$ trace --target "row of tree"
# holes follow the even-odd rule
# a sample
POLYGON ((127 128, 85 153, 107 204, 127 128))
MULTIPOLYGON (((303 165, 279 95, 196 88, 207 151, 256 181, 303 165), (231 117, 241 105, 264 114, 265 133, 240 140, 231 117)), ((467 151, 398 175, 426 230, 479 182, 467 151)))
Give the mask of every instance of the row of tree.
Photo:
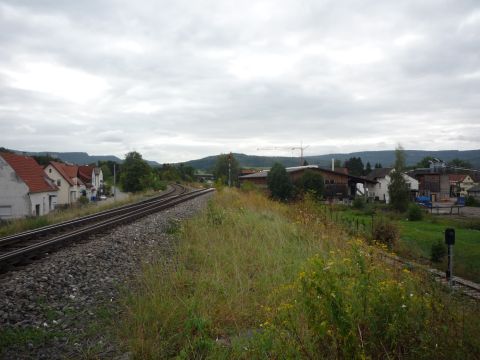
POLYGON ((195 180, 195 168, 181 164, 177 166, 169 164, 165 164, 161 167, 153 168, 143 159, 140 153, 134 151, 127 154, 124 161, 120 167, 120 185, 124 191, 133 192, 142 191, 150 188, 154 190, 159 190, 164 188, 167 181, 185 181, 190 182, 195 180))
MULTIPOLYGON (((350 175, 359 176, 364 176, 369 174, 372 170, 372 166, 369 161, 364 167, 363 160, 359 157, 352 157, 344 162, 343 167, 347 168, 350 175)), ((425 157, 414 166, 407 167, 404 158, 404 162, 403 169, 405 170, 417 168, 427 168, 430 166, 430 162, 435 160, 432 156, 425 157)), ((455 158, 445 164, 451 167, 456 167, 460 168, 471 169, 473 165, 469 162, 458 158, 455 158)), ((381 163, 375 163, 373 168, 381 168, 383 167, 381 163)), ((335 167, 339 167, 341 162, 337 160, 335 163, 335 167)))

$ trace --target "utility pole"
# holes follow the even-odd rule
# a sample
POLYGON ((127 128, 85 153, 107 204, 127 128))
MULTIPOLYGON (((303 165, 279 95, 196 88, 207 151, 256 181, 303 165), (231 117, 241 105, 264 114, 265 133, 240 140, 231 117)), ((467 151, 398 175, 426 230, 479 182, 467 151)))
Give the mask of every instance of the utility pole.
POLYGON ((230 154, 228 156, 228 186, 231 187, 231 164, 232 154, 230 151, 230 154))
POLYGON ((113 174, 114 180, 113 178, 114 182, 113 189, 114 197, 114 201, 116 201, 116 164, 114 161, 113 166, 113 174))

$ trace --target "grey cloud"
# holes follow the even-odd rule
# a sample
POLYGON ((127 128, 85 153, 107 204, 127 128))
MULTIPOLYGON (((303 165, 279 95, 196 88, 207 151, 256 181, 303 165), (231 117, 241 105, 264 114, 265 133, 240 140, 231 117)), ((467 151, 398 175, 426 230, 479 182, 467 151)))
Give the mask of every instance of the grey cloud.
POLYGON ((278 144, 312 143, 312 151, 345 151, 392 148, 400 141, 405 147, 428 148, 444 144, 445 148, 476 148, 480 143, 471 136, 479 117, 480 71, 478 39, 480 35, 480 23, 461 26, 479 8, 476 1, 417 2, 333 1, 299 3, 295 1, 238 3, 233 1, 177 2, 141 1, 137 2, 95 1, 70 2, 21 0, 0 2, 0 129, 3 142, 11 147, 32 150, 53 146, 52 150, 102 152, 122 156, 128 149, 143 149, 153 160, 170 162, 238 149, 253 154, 262 143, 278 144), (53 63, 104 79, 109 88, 93 99, 79 104, 43 92, 15 89, 5 72, 21 72, 26 61, 53 63), (453 123, 459 126, 454 135, 441 131, 453 123), (11 123, 24 125, 24 131, 12 130, 11 123), (438 140, 430 143, 424 132, 438 140), (28 135, 25 129, 36 130, 28 135))

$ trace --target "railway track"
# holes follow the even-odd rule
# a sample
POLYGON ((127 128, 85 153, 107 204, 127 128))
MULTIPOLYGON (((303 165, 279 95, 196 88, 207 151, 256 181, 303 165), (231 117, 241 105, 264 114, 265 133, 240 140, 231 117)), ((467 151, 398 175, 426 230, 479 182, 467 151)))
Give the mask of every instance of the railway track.
MULTIPOLYGON (((397 256, 381 252, 380 256, 384 261, 389 263, 395 266, 399 265, 405 268, 414 269, 426 272, 438 282, 446 286, 450 286, 447 281, 445 272, 435 269, 410 261, 404 259, 397 256)), ((461 293, 476 300, 480 300, 480 284, 475 283, 473 282, 459 277, 453 276, 453 285, 450 287, 453 291, 461 293)))
POLYGON ((212 191, 214 189, 199 190, 187 192, 183 186, 173 185, 169 190, 159 196, 136 203, 105 211, 68 221, 5 237, 0 239, 0 271, 5 271, 16 265, 30 262, 34 259, 76 240, 83 239, 93 234, 97 234, 118 225, 127 223, 142 217, 174 206, 212 191))

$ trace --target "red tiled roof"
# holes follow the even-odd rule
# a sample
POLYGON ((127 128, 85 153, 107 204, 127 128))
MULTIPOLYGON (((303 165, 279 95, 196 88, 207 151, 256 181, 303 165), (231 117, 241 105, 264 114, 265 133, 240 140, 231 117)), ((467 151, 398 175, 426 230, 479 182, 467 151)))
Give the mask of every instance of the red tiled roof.
POLYGON ((56 191, 57 187, 50 182, 43 169, 32 157, 14 154, 12 153, 0 153, 0 155, 12 168, 20 178, 28 187, 31 193, 52 191, 56 191))
POLYGON ((75 185, 73 179, 73 178, 77 177, 78 167, 78 166, 73 165, 69 165, 54 161, 51 161, 50 163, 72 187, 73 186, 75 185))
POLYGON ((80 178, 85 181, 86 180, 87 182, 91 182, 92 176, 92 172, 94 168, 94 167, 87 165, 83 165, 78 167, 78 174, 80 178))
POLYGON ((449 174, 448 177, 450 182, 463 182, 466 176, 465 174, 449 174))

